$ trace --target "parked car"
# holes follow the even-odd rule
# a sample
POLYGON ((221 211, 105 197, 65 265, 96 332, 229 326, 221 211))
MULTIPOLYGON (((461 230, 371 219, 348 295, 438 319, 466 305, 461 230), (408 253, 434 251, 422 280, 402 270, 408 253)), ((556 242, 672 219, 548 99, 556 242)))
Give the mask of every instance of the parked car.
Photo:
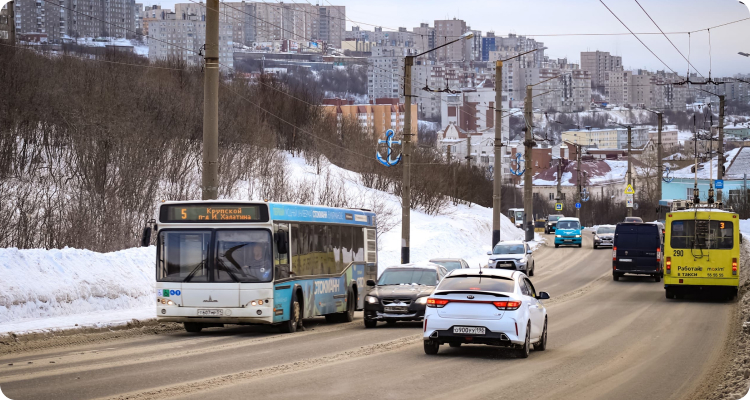
POLYGON ((614 239, 613 256, 613 280, 617 281, 625 274, 648 275, 652 276, 656 282, 660 281, 662 274, 662 259, 663 245, 662 236, 658 226, 652 223, 619 223, 616 227, 614 239))
POLYGON ((558 220, 555 233, 555 239, 554 243, 556 248, 562 245, 576 245, 580 248, 582 246, 581 225, 578 218, 569 217, 565 217, 558 220))
POLYGON ((454 269, 461 269, 470 268, 469 264, 464 260, 460 258, 436 258, 428 261, 431 263, 441 265, 446 268, 447 271, 450 271, 454 269))
POLYGON ((501 346, 511 348, 522 358, 528 357, 531 344, 538 351, 546 350, 547 343, 547 311, 541 300, 550 299, 546 292, 537 292, 527 276, 521 272, 495 269, 462 269, 452 271, 440 282, 435 291, 427 300, 423 337, 425 354, 436 355, 441 345, 448 344, 452 347, 459 347, 463 344, 479 344, 501 346))
POLYGON ((594 236, 593 248, 596 249, 599 247, 613 247, 614 235, 616 227, 615 225, 601 225, 592 233, 594 236))
POLYGON ((444 266, 427 262, 398 265, 386 268, 379 277, 378 281, 369 280, 365 283, 371 289, 365 298, 364 317, 364 324, 366 328, 376 327, 378 321, 385 321, 391 324, 397 321, 417 321, 423 319, 427 297, 430 295, 440 281, 448 272, 444 266))
POLYGON ((625 222, 636 222, 643 223, 643 222, 642 218, 638 217, 626 217, 624 221, 625 222))
POLYGON ((533 276, 535 271, 535 266, 532 251, 528 243, 521 241, 500 241, 491 251, 487 253, 490 257, 487 266, 488 268, 518 270, 522 271, 529 276, 533 276))
POLYGON ((546 219, 545 218, 545 223, 544 230, 545 228, 545 233, 548 234, 555 231, 557 223, 559 219, 564 217, 564 215, 559 214, 555 214, 553 215, 548 215, 546 219))

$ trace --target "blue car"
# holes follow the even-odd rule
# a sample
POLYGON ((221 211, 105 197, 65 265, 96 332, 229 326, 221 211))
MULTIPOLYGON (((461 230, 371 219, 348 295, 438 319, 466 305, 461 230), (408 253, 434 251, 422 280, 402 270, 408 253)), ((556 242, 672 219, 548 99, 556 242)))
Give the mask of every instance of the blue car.
POLYGON ((558 220, 555 232, 555 246, 556 248, 562 245, 576 245, 581 248, 582 244, 582 235, 580 222, 578 218, 564 217, 558 220))

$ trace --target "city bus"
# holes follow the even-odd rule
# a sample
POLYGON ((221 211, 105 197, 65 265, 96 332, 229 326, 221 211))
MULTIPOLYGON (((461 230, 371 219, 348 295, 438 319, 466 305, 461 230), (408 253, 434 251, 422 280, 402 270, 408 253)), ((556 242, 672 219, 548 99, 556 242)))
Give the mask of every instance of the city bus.
POLYGON ((740 281, 740 249, 741 241, 738 214, 709 205, 690 205, 690 209, 669 212, 666 218, 664 281, 667 299, 680 298, 689 293, 715 291, 721 292, 731 299, 737 295, 740 281))
POLYGON ((152 231, 156 237, 156 312, 158 321, 183 323, 188 332, 200 332, 203 328, 221 326, 225 324, 258 324, 275 325, 283 332, 295 332, 303 319, 324 315, 328 322, 352 321, 354 311, 364 309, 365 281, 377 278, 376 215, 368 210, 335 208, 284 203, 217 200, 209 201, 163 202, 159 208, 158 217, 143 229, 142 245, 150 245, 152 231))

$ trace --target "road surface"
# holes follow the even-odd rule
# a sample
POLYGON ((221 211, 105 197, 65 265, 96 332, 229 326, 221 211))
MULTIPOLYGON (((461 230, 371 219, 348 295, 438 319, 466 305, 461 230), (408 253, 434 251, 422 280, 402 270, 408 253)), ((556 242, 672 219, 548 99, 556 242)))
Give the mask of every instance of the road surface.
POLYGON ((424 355, 421 339, 421 323, 380 324, 376 329, 364 329, 360 312, 351 324, 326 324, 323 319, 306 320, 307 331, 283 335, 269 327, 236 327, 208 329, 197 335, 179 332, 8 355, 0 358, 0 388, 10 399, 177 398, 200 399, 373 399, 429 398, 434 399, 679 399, 689 397, 705 380, 721 356, 734 303, 687 300, 665 300, 663 285, 645 277, 626 277, 617 282, 611 281, 611 249, 592 250, 591 235, 585 232, 583 249, 545 247, 535 252, 536 276, 531 279, 538 291, 548 291, 553 298, 546 302, 549 315, 549 340, 546 352, 533 352, 528 359, 516 359, 505 350, 486 346, 441 347, 438 356, 424 355))

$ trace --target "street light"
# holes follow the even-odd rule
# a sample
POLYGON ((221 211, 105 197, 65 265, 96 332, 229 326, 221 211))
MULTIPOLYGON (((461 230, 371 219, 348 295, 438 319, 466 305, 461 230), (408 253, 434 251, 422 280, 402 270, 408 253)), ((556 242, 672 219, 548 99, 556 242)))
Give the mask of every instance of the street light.
POLYGON ((404 116, 403 143, 402 153, 404 162, 403 167, 402 194, 402 232, 401 255, 401 263, 405 264, 410 262, 410 206, 411 201, 410 188, 411 140, 412 137, 411 110, 412 85, 411 80, 412 67, 416 58, 462 40, 466 40, 470 39, 475 35, 471 32, 466 32, 457 39, 416 55, 407 55, 405 59, 404 82, 404 95, 406 100, 404 116))

